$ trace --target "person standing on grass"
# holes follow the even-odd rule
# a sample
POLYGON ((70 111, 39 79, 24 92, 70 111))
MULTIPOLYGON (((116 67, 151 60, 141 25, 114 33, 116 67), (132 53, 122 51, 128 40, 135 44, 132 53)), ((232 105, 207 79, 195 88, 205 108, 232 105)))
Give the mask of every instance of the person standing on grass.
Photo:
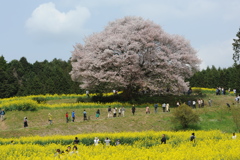
POLYGON ((158 103, 154 104, 155 113, 157 113, 158 108, 158 104, 156 104, 158 103))
POLYGON ((76 121, 75 120, 75 112, 73 110, 72 115, 72 122, 76 121))
POLYGON ((166 112, 170 112, 169 102, 168 104, 167 102, 166 107, 166 112))
POLYGON ((197 102, 198 102, 198 108, 201 108, 201 100, 199 98, 197 102))
POLYGON ((132 106, 132 113, 134 116, 136 109, 134 105, 132 105, 132 106))
POLYGON ((89 95, 89 91, 87 89, 86 93, 87 97, 91 97, 89 95))
POLYGON ((166 108, 166 104, 164 102, 162 105, 163 112, 165 112, 166 108))
POLYGON ((28 122, 27 117, 24 117, 24 128, 28 127, 28 122))
POLYGON ((83 112, 84 121, 87 120, 87 113, 85 109, 83 112))
POLYGON ((166 144, 166 139, 165 134, 162 135, 161 144, 166 144))
POLYGON ((116 114, 117 110, 114 106, 113 111, 113 117, 117 117, 116 116, 117 112, 116 114))
POLYGON ((180 105, 179 101, 178 103, 177 101, 176 106, 179 107, 180 105))
POLYGON ((194 99, 192 102, 193 106, 193 108, 196 108, 196 101, 194 99))
POLYGON ((111 106, 109 106, 108 109, 108 117, 109 119, 112 114, 111 107, 111 106))
POLYGON ((66 119, 66 123, 68 123, 69 120, 68 113, 67 111, 65 115, 66 119))
POLYGON ((204 101, 205 100, 201 99, 201 107, 204 108, 204 104, 205 106, 204 102, 204 101))
POLYGON ((116 112, 116 116, 117 118, 118 109, 119 108, 115 107, 116 112))
POLYGON ((122 105, 122 117, 124 117, 125 111, 125 109, 122 105))
POLYGON ((212 100, 210 98, 208 101, 209 106, 211 107, 212 105, 212 100))
POLYGON ((118 117, 120 117, 122 112, 122 108, 120 106, 118 112, 118 117))
POLYGON ((3 121, 4 120, 5 112, 3 108, 0 112, 1 120, 3 121))
POLYGON ((150 114, 150 109, 148 105, 146 108, 146 114, 150 114))
POLYGON ((52 124, 52 116, 49 112, 48 116, 48 120, 51 126, 52 124))
POLYGON ((98 119, 100 115, 100 111, 99 108, 96 112, 96 119, 98 119))

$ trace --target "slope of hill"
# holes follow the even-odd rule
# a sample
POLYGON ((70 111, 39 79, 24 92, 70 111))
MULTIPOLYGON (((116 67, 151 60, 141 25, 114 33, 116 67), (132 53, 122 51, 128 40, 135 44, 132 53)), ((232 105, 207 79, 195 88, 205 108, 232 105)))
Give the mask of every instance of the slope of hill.
MULTIPOLYGON (((159 107, 158 111, 155 115, 153 106, 150 106, 151 114, 145 114, 145 108, 140 108, 136 107, 136 115, 131 115, 131 108, 126 108, 125 117, 107 118, 107 108, 100 108, 101 115, 99 119, 96 119, 95 115, 97 108, 92 108, 86 109, 88 117, 91 119, 87 121, 83 121, 83 108, 67 109, 40 109, 34 112, 28 111, 10 111, 6 113, 6 119, 0 123, 1 130, 0 135, 2 137, 15 137, 35 135, 45 136, 46 135, 70 135, 82 133, 99 132, 110 132, 133 131, 139 131, 154 130, 158 131, 165 130, 176 130, 176 127, 173 126, 170 119, 174 110, 173 106, 170 112, 162 112, 161 107, 159 107), (67 123, 66 124, 65 113, 68 112, 70 117, 73 110, 76 112, 76 121, 67 123), (23 128, 23 117, 27 116, 28 118, 29 128, 23 128), (50 125, 48 121, 48 113, 51 113, 53 118, 53 125, 50 125)), ((205 107, 194 109, 200 115, 201 121, 198 125, 191 126, 191 129, 200 130, 207 130, 218 129, 227 132, 235 132, 236 128, 232 118, 231 110, 226 106, 226 102, 232 105, 235 97, 226 95, 222 96, 208 95, 208 98, 205 98, 205 107), (213 100, 213 106, 211 107, 206 104, 209 97, 213 100)), ((47 103, 55 104, 53 103, 59 103, 59 100, 52 100, 47 103)), ((66 99, 62 102, 68 102, 73 100, 66 99)))

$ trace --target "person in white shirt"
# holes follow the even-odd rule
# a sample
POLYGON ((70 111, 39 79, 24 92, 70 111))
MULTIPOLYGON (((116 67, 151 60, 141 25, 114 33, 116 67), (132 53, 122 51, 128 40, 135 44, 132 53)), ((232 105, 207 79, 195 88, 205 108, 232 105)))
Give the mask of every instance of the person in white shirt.
POLYGON ((94 145, 97 146, 99 142, 99 141, 98 137, 95 137, 94 141, 94 145))
POLYGON ((236 137, 237 137, 235 133, 233 133, 232 139, 236 139, 236 137))
POLYGON ((105 139, 106 146, 109 146, 110 145, 110 141, 112 141, 108 138, 105 139))
POLYGON ((193 108, 196 108, 196 101, 193 100, 192 103, 193 104, 193 108))

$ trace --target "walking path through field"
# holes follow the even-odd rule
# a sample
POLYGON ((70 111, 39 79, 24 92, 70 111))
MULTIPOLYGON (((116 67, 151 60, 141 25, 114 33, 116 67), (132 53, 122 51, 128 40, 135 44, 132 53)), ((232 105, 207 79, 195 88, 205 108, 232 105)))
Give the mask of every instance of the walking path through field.
POLYGON ((1 128, 0 126, 1 130, 6 130, 7 129, 6 125, 4 121, 2 121, 0 122, 1 126, 1 128))

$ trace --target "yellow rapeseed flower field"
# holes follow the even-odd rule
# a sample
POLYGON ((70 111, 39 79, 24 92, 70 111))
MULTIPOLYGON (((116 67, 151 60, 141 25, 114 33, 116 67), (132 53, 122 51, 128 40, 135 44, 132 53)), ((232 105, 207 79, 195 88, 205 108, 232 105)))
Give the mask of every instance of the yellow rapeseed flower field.
POLYGON ((134 159, 143 160, 158 160, 162 159, 166 160, 170 159, 187 160, 218 160, 222 159, 231 160, 240 159, 240 147, 238 139, 232 139, 232 135, 229 133, 224 133, 215 130, 213 131, 186 131, 172 132, 168 131, 162 132, 149 131, 141 132, 106 133, 99 133, 83 134, 67 136, 53 136, 41 137, 37 136, 33 137, 24 137, 12 139, 0 139, 1 144, 0 147, 1 159, 8 160, 18 159, 19 160, 32 160, 69 159, 92 160, 99 160, 97 159, 106 160, 110 159, 123 160, 130 160, 134 159), (81 143, 77 145, 78 149, 77 152, 66 153, 67 146, 69 145, 73 147, 72 142, 77 135, 81 143), (167 144, 161 144, 160 142, 162 134, 166 134, 167 140, 167 144), (196 139, 195 143, 190 141, 189 138, 192 132, 196 134, 196 139), (96 146, 93 145, 93 141, 94 137, 99 137, 100 141, 100 144, 96 146), (112 142, 110 146, 104 145, 104 140, 107 136, 112 142), (121 139, 121 145, 116 146, 114 143, 117 139, 121 139), (66 151, 64 153, 58 155, 56 154, 56 149, 60 149, 61 151, 66 151), (87 139, 92 143, 88 145, 84 144, 87 139), (70 142, 67 144, 62 143, 66 141, 70 142), (15 142, 10 144, 12 140, 15 142))
MULTIPOLYGON (((34 100, 32 99, 38 97, 38 98, 53 99, 75 98, 82 97, 86 97, 86 94, 79 95, 75 94, 65 95, 66 94, 60 95, 50 95, 46 94, 48 95, 34 95, 22 97, 16 97, 0 99, 0 108, 3 108, 9 110, 17 110, 19 109, 17 108, 22 108, 18 110, 26 110, 24 109, 26 108, 51 108, 98 108, 110 106, 114 107, 127 106, 131 106, 130 104, 126 103, 115 102, 109 103, 103 103, 86 102, 80 103, 82 102, 76 103, 64 103, 56 104, 38 103, 34 100)), ((113 94, 114 93, 106 93, 102 95, 105 96, 109 96, 113 94)), ((91 94, 89 95, 93 96, 96 94, 91 94)))

